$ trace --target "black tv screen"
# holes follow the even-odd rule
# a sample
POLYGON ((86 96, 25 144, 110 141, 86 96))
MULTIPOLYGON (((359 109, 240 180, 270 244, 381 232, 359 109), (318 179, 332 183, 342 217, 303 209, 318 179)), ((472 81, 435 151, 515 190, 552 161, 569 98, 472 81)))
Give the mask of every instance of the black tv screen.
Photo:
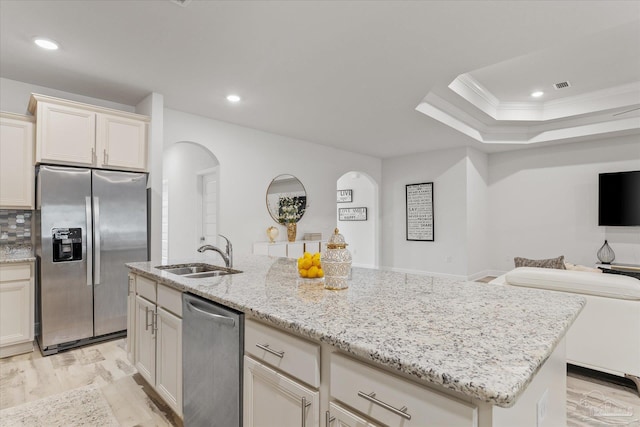
POLYGON ((600 226, 640 226, 640 171, 626 171, 628 172, 606 173, 599 174, 599 207, 598 222, 600 226))

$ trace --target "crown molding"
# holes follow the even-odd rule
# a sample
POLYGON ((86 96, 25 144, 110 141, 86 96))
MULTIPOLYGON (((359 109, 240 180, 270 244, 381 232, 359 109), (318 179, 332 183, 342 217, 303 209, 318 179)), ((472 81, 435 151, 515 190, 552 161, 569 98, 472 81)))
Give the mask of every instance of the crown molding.
POLYGON ((612 136, 622 133, 640 133, 640 110, 628 114, 623 117, 615 116, 609 113, 603 113, 589 116, 571 117, 564 120, 558 120, 551 122, 543 122, 533 125, 509 125, 499 124, 495 119, 491 125, 482 122, 440 96, 430 92, 416 108, 416 110, 457 130, 482 143, 489 144, 531 144, 588 137, 597 135, 602 136, 612 136))
POLYGON ((449 84, 448 88, 467 101, 472 106, 484 112, 496 121, 546 121, 599 112, 619 108, 632 107, 640 104, 640 81, 578 95, 545 102, 540 101, 520 102, 501 101, 471 75, 466 73, 460 75, 449 84))

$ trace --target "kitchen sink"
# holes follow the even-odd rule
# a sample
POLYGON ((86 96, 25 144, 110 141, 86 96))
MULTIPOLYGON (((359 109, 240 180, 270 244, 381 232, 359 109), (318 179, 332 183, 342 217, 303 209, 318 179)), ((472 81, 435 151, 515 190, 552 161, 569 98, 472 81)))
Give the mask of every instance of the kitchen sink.
POLYGON ((166 272, 188 278, 201 278, 214 277, 240 273, 242 271, 203 263, 192 263, 190 264, 183 264, 160 266, 154 267, 166 272))

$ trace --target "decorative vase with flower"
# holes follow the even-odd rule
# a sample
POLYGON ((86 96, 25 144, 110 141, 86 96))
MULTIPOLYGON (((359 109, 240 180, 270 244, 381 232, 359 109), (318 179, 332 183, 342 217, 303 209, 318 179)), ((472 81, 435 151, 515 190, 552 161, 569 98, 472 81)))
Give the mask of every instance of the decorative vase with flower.
POLYGON ((296 240, 297 228, 297 223, 301 218, 305 210, 305 205, 303 201, 296 197, 284 196, 279 198, 279 212, 278 221, 287 227, 287 237, 289 242, 293 242, 296 240))

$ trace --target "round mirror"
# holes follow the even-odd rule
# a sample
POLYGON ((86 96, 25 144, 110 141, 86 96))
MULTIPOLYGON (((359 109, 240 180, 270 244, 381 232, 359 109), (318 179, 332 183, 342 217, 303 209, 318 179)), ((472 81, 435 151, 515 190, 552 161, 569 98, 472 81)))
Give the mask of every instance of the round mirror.
POLYGON ((267 190, 266 199, 267 208, 272 218, 277 222, 281 224, 296 223, 301 219, 305 212, 306 208, 306 192, 304 187, 300 181, 293 175, 284 174, 276 177, 272 180, 267 190))

